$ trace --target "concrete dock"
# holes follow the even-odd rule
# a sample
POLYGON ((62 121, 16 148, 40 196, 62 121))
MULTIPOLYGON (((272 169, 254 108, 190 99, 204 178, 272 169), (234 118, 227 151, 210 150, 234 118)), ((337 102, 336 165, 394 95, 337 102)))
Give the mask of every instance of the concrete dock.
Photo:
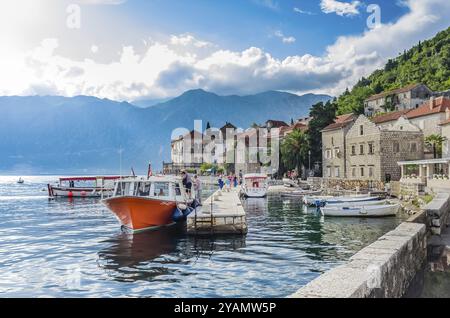
POLYGON ((238 189, 233 189, 229 192, 223 191, 217 191, 205 201, 203 202, 203 206, 198 208, 197 211, 190 214, 187 219, 187 230, 188 234, 197 235, 231 234, 246 234, 248 230, 246 217, 246 213, 242 205, 239 195, 238 189))

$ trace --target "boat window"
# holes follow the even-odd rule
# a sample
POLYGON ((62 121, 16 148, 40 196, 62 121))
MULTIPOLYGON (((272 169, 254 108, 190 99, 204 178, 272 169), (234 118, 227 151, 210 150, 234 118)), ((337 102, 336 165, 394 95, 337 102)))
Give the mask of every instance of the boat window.
POLYGON ((116 196, 124 196, 128 194, 129 193, 130 183, 123 182, 119 182, 117 187, 116 196))
POLYGON ((154 196, 168 197, 169 195, 169 183, 167 182, 156 182, 158 183, 154 183, 154 196))
POLYGON ((148 197, 150 194, 150 190, 151 184, 148 182, 140 182, 138 188, 138 196, 144 197, 148 197))

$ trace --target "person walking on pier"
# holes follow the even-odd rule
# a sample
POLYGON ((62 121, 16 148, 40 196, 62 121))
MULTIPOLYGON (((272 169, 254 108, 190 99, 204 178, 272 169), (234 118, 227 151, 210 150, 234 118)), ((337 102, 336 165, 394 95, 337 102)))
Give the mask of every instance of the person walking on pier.
POLYGON ((202 186, 200 178, 196 175, 194 177, 194 189, 198 203, 201 207, 202 203, 201 195, 202 191, 202 186))
POLYGON ((221 175, 220 174, 218 181, 220 191, 222 191, 224 186, 223 176, 221 175))

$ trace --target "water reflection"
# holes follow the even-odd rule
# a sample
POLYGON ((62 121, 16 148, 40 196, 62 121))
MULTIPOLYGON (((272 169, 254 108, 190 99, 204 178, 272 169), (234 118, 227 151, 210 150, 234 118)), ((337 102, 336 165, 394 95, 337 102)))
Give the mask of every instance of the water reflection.
POLYGON ((103 242, 110 245, 98 253, 98 265, 107 272, 109 276, 119 281, 137 281, 141 280, 150 281, 162 275, 176 275, 177 267, 193 263, 202 258, 212 258, 214 254, 226 251, 235 251, 241 248, 245 247, 245 236, 230 236, 201 237, 187 236, 183 224, 157 230, 135 234, 121 233, 108 240, 103 242))

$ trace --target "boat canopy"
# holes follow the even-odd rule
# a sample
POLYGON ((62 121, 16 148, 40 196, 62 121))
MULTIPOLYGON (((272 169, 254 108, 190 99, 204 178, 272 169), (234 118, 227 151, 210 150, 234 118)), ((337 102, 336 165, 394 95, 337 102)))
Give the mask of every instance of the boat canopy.
POLYGON ((121 178, 123 178, 119 176, 101 176, 97 177, 71 177, 59 178, 60 182, 75 181, 88 181, 107 180, 117 180, 121 178))
POLYGON ((244 179, 253 180, 267 180, 267 178, 268 178, 266 174, 246 174, 245 176, 244 174, 244 179))

